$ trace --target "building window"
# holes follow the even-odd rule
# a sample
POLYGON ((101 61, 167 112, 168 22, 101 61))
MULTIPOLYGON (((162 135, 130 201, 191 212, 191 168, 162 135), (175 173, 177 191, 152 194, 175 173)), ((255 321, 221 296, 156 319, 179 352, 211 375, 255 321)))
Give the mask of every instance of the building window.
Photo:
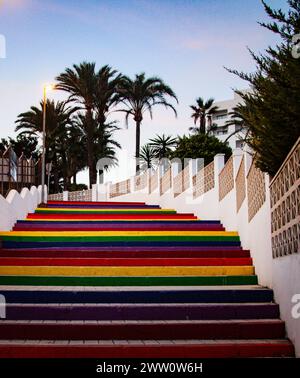
POLYGON ((224 111, 216 112, 213 117, 214 120, 219 120, 226 119, 228 115, 227 109, 226 111, 224 111))
POLYGON ((243 148, 244 144, 245 143, 241 140, 237 140, 236 143, 236 148, 243 148))
POLYGON ((228 127, 218 127, 216 131, 213 133, 216 135, 223 135, 228 133, 228 127))

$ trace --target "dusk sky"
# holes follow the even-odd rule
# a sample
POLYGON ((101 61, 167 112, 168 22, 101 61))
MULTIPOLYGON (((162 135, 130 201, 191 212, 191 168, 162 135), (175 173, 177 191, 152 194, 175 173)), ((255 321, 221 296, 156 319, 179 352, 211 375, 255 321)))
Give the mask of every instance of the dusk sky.
MULTIPOLYGON (((189 106, 199 95, 205 98, 214 97, 217 101, 233 97, 232 88, 245 88, 246 84, 223 68, 225 66, 248 72, 255 68, 246 46, 257 52, 276 42, 275 36, 256 23, 268 19, 259 0, 65 0, 0 0, 0 32, 6 40, 6 59, 0 59, 0 137, 14 136, 14 123, 18 114, 26 111, 41 100, 43 82, 54 82, 54 77, 72 64, 84 61, 95 61, 98 68, 106 64, 132 77, 136 73, 145 72, 147 76, 157 75, 173 88, 179 99, 178 118, 170 111, 160 108, 154 109, 154 118, 151 122, 147 117, 142 126, 142 144, 158 133, 181 135, 187 132, 192 123, 189 106)), ((134 153, 134 123, 130 122, 128 130, 125 127, 123 115, 114 113, 111 118, 119 119, 122 129, 115 136, 131 157, 134 153)), ((286 9, 286 0, 266 0, 272 7, 286 9)), ((112 177, 127 177, 128 173, 120 163, 120 170, 114 172, 112 177)), ((57 99, 66 98, 66 94, 50 93, 49 96, 57 99)), ((124 160, 122 152, 119 156, 124 160)))

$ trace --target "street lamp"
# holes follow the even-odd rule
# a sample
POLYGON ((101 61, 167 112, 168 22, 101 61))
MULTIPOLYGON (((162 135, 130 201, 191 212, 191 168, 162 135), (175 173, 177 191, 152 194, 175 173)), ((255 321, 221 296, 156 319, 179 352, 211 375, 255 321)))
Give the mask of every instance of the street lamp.
POLYGON ((45 84, 43 88, 43 129, 42 134, 43 132, 42 139, 42 188, 41 203, 44 204, 45 202, 45 165, 46 145, 46 109, 47 95, 47 91, 53 90, 55 88, 54 84, 45 84))

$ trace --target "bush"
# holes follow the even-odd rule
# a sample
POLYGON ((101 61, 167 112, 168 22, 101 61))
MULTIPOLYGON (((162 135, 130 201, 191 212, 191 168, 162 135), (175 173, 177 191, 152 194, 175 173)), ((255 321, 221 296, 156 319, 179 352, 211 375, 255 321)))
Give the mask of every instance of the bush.
POLYGON ((69 188, 70 193, 71 192, 74 191, 78 191, 87 190, 88 188, 88 186, 84 184, 71 184, 69 188))
POLYGON ((225 158, 226 160, 231 156, 232 152, 231 148, 225 143, 221 141, 215 137, 204 134, 196 134, 198 135, 184 136, 178 139, 178 143, 176 148, 170 155, 170 159, 177 158, 181 159, 182 161, 186 158, 190 158, 194 159, 199 158, 204 158, 204 164, 206 165, 213 161, 215 154, 225 154, 225 158))

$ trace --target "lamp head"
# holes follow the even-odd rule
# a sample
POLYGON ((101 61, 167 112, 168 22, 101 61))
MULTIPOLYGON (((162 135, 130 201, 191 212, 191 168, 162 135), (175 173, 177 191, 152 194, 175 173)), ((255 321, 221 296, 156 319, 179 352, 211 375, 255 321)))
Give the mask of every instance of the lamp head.
POLYGON ((46 91, 50 91, 55 89, 55 84, 50 84, 52 83, 48 84, 45 84, 44 87, 45 92, 46 91))

